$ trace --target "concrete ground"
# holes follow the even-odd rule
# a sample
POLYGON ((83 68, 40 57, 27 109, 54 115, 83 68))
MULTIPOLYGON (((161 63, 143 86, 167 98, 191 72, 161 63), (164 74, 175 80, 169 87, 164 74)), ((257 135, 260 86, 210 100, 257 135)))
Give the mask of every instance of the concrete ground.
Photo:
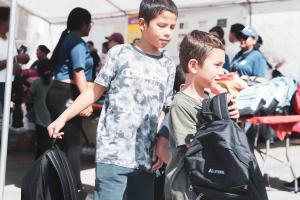
MULTIPOLYGON (((34 152, 30 145, 25 146, 23 142, 16 142, 20 136, 12 135, 10 137, 8 156, 7 161, 6 180, 4 198, 6 200, 19 200, 21 197, 21 183, 23 175, 33 162, 34 158, 34 152)), ((271 156, 267 163, 266 170, 267 189, 269 198, 271 200, 300 200, 300 193, 296 194, 292 192, 288 191, 283 188, 283 182, 292 180, 292 175, 288 166, 284 162, 286 161, 285 156, 285 142, 276 142, 271 145, 271 150, 270 152, 271 156)), ((82 163, 81 177, 85 190, 88 194, 85 199, 88 200, 92 199, 92 193, 94 185, 95 171, 95 166, 92 156, 83 156, 82 163)), ((300 175, 300 139, 295 139, 291 141, 290 156, 297 175, 300 175)), ((256 152, 257 158, 261 167, 263 161, 262 157, 256 152)), ((27 142, 31 142, 30 137, 24 137, 23 140, 27 142)), ((265 153, 265 149, 262 144, 260 150, 265 153)), ((262 156, 264 156, 263 152, 262 156)))

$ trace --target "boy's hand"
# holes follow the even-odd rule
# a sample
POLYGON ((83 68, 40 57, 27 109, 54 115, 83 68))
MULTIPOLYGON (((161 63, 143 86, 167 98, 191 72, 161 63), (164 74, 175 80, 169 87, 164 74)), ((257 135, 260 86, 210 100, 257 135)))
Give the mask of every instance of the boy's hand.
POLYGON ((64 127, 65 123, 63 120, 61 120, 58 118, 47 127, 48 133, 50 138, 57 138, 62 139, 62 137, 64 134, 65 133, 59 131, 64 127))
POLYGON ((168 139, 162 136, 159 136, 156 143, 153 154, 153 158, 152 159, 154 163, 152 167, 153 172, 154 171, 160 168, 164 163, 168 163, 169 157, 169 143, 168 139))
POLYGON ((91 105, 90 106, 80 112, 80 116, 87 117, 88 117, 93 113, 93 109, 91 105))
POLYGON ((236 99, 232 98, 229 94, 228 96, 228 101, 229 99, 228 105, 228 109, 230 118, 233 119, 238 119, 240 117, 239 112, 236 105, 236 99))
POLYGON ((163 136, 159 136, 156 143, 155 148, 156 156, 160 158, 165 164, 167 164, 169 160, 169 140, 167 138, 163 136))

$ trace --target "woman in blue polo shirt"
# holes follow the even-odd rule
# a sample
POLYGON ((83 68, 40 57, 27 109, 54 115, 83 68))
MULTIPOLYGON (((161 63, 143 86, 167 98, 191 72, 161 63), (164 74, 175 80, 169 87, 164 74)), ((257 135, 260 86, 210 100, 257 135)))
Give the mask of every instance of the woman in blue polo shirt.
POLYGON ((257 33, 254 29, 247 27, 246 27, 241 31, 242 33, 242 38, 240 42, 241 44, 241 50, 233 59, 230 67, 231 71, 235 71, 241 76, 253 76, 264 77, 267 65, 266 61, 263 55, 257 50, 254 47, 256 43, 258 38, 258 34, 257 33))
MULTIPOLYGON (((58 43, 54 50, 51 60, 54 68, 54 81, 48 92, 46 100, 47 106, 51 115, 52 120, 54 120, 70 105, 79 94, 87 90, 90 82, 92 81, 92 74, 93 60, 90 55, 86 43, 81 37, 88 36, 91 28, 91 14, 85 9, 77 7, 72 10, 69 15, 67 21, 67 28, 63 31, 58 43)), ((81 141, 82 128, 81 124, 81 116, 90 116, 93 110, 91 106, 81 112, 80 115, 70 120, 64 127, 63 131, 65 136, 59 142, 69 161, 77 182, 77 189, 81 191, 82 187, 80 177, 80 167, 81 141)))

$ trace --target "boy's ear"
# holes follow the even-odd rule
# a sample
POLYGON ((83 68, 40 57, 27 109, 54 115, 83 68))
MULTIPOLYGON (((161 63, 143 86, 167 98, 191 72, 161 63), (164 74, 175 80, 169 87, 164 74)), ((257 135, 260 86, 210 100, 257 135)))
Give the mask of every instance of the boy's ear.
POLYGON ((195 59, 190 59, 188 63, 188 69, 189 73, 193 73, 193 74, 197 73, 199 66, 199 64, 197 60, 195 59))
POLYGON ((185 84, 180 84, 179 89, 179 91, 181 91, 185 88, 185 84))
POLYGON ((144 18, 139 18, 139 24, 141 31, 144 31, 145 29, 146 24, 144 18))

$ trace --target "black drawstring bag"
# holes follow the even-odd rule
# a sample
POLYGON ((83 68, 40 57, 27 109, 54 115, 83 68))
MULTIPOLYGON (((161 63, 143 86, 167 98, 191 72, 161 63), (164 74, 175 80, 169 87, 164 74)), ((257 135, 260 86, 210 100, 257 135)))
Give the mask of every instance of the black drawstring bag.
POLYGON ((21 199, 24 200, 76 200, 78 199, 74 176, 67 159, 65 153, 60 150, 56 144, 55 145, 56 139, 53 142, 52 148, 48 150, 41 156, 34 163, 30 169, 28 170, 23 178, 22 184, 21 199))
POLYGON ((229 117, 227 105, 226 94, 224 93, 209 99, 203 100, 201 117, 206 121, 199 129, 185 155, 185 167, 191 182, 191 187, 200 200, 268 200, 263 178, 254 154, 251 151, 244 131, 233 121, 229 117))

